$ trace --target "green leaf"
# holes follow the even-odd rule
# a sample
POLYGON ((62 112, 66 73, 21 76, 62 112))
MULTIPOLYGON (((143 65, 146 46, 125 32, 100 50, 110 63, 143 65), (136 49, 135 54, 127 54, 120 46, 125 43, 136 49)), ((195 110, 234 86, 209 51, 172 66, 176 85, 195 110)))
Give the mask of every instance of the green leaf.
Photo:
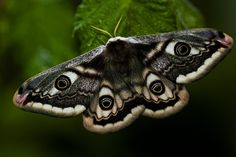
POLYGON ((107 31, 111 33, 113 32, 120 17, 123 17, 120 26, 118 30, 118 36, 130 36, 150 34, 156 34, 162 32, 166 32, 196 27, 203 27, 203 20, 196 8, 186 0, 111 0, 107 1, 101 0, 85 0, 79 6, 76 14, 76 18, 74 30, 74 35, 79 39, 80 43, 80 51, 85 52, 106 42, 108 38, 98 31, 92 28, 91 26, 97 27, 107 31))
POLYGON ((52 66, 60 63, 64 61, 72 58, 76 56, 75 44, 72 37, 74 17, 74 14, 71 5, 68 1, 56 0, 42 0, 38 1, 32 0, 10 0, 5 5, 5 21, 0 19, 0 24, 4 22, 4 26, 0 27, 2 34, 3 41, 1 46, 3 47, 0 52, 1 58, 11 58, 12 65, 17 66, 19 71, 21 71, 20 74, 26 78, 35 74, 52 66))

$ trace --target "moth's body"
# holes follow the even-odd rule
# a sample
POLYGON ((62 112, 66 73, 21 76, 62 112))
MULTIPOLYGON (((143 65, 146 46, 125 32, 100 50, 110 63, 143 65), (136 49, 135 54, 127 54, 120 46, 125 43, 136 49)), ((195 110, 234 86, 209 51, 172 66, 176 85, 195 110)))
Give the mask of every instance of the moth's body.
POLYGON ((101 133, 115 131, 123 128, 128 125, 141 115, 157 118, 162 118, 170 115, 180 110, 189 101, 189 95, 183 84, 190 83, 203 77, 224 57, 232 46, 233 42, 232 38, 225 34, 211 29, 196 29, 186 31, 166 33, 158 35, 154 35, 135 37, 117 37, 109 39, 106 45, 101 46, 83 55, 54 67, 30 79, 23 84, 16 93, 14 99, 15 104, 22 109, 62 117, 70 117, 83 113, 84 125, 88 130, 101 133))

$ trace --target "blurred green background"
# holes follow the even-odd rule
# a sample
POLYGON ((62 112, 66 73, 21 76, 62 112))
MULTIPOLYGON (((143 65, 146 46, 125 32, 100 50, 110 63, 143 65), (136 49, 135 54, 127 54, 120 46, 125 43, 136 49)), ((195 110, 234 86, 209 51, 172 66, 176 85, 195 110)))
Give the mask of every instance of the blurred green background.
MULTIPOLYGON (((82 127, 82 117, 67 119, 59 119, 22 111, 16 108, 12 102, 12 97, 16 89, 24 80, 37 73, 61 62, 69 59, 79 54, 78 50, 79 48, 76 39, 72 37, 74 18, 77 6, 81 3, 77 0, 24 0, 20 1, 14 0, 0 0, 0 111, 0 157, 33 157, 42 156, 46 157, 75 156, 165 156, 175 155, 176 156, 236 156, 236 104, 234 99, 236 87, 236 75, 235 71, 236 63, 236 51, 234 48, 231 54, 214 70, 205 78, 197 82, 187 86, 191 96, 189 104, 179 113, 171 117, 165 119, 159 120, 142 117, 137 120, 134 124, 127 128, 115 133, 100 135, 89 132, 82 127)), ((201 12, 206 21, 207 27, 216 28, 236 37, 236 21, 235 17, 236 13, 235 7, 236 1, 232 0, 217 1, 213 0, 192 0, 193 3, 201 12)))

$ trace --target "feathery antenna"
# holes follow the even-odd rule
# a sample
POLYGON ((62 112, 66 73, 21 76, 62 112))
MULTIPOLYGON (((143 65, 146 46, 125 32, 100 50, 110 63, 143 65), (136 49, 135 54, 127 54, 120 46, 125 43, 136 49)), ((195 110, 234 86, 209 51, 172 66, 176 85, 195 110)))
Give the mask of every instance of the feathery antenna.
POLYGON ((113 34, 113 35, 107 31, 103 29, 99 28, 95 26, 91 26, 92 28, 104 34, 105 35, 109 36, 110 38, 115 37, 117 36, 117 32, 120 26, 120 24, 122 20, 123 16, 121 16, 118 21, 114 29, 113 34))

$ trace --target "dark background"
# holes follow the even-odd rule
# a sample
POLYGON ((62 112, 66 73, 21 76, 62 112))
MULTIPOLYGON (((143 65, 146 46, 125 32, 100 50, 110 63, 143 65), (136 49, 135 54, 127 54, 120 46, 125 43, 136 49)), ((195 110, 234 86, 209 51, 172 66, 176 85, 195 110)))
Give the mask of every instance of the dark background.
MULTIPOLYGON (((236 105, 235 101, 236 79, 235 69, 236 65, 236 51, 234 48, 231 54, 214 70, 205 78, 197 82, 187 86, 191 96, 189 104, 179 113, 166 119, 158 120, 144 117, 140 117, 134 124, 127 128, 115 133, 100 135, 89 132, 82 127, 82 117, 68 119, 59 119, 21 111, 15 107, 12 102, 12 97, 16 89, 25 79, 47 67, 42 67, 40 61, 44 60, 44 65, 49 65, 54 64, 50 58, 54 57, 55 63, 68 59, 76 55, 76 45, 71 37, 74 19, 74 15, 78 1, 62 1, 57 5, 51 1, 45 1, 44 5, 38 6, 37 1, 31 0, 29 6, 26 6, 27 1, 21 1, 21 5, 16 7, 15 1, 0 0, 0 101, 0 157, 20 156, 25 157, 33 157, 42 156, 46 157, 75 156, 188 156, 215 156, 232 157, 236 156, 236 105), (51 56, 47 56, 46 50, 42 48, 44 44, 48 44, 52 52, 51 56), (21 53, 21 48, 17 45, 22 42, 26 43, 25 54, 21 53), (55 51, 58 53, 72 52, 55 59, 55 51), (62 15, 59 21, 47 12, 49 9, 51 14, 62 15), (31 66, 33 62, 35 66, 28 71, 24 71, 24 66, 31 66), (36 22, 42 22, 43 26, 37 28, 36 22), (27 27, 23 24, 31 21, 31 27, 27 27), (44 14, 47 21, 43 21, 40 14, 44 14), (28 31, 32 31, 31 35, 23 36, 28 31), (38 21, 33 21, 29 16, 34 16, 38 21), (41 34, 35 32, 43 33, 44 39, 40 38, 41 34), (26 14, 27 9, 32 11, 26 14), (57 44, 53 43, 56 39, 57 44), (29 40, 28 43, 23 40, 29 40), (30 53, 35 51, 34 55, 30 53)), ((191 0, 201 12, 205 18, 207 27, 216 28, 236 37, 236 12, 235 8, 236 4, 236 0, 226 0, 222 1, 210 0, 191 0)))

